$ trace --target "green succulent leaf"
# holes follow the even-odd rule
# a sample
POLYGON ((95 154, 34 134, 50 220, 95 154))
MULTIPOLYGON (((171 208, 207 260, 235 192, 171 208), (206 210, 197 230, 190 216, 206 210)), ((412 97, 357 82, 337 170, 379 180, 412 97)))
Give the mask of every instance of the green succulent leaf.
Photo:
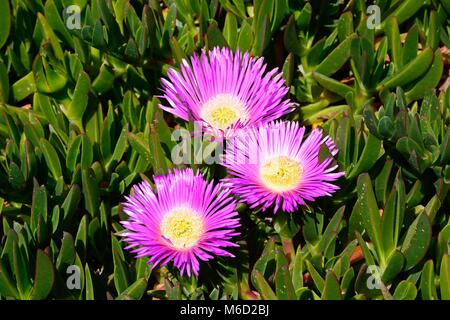
POLYGON ((322 295, 322 299, 325 300, 342 300, 342 298, 340 286, 339 282, 336 276, 333 272, 328 272, 326 276, 325 281, 324 289, 322 295))
POLYGON ((255 277, 256 285, 261 295, 264 300, 278 300, 278 298, 276 294, 275 294, 270 286, 259 271, 255 271, 255 277))
POLYGON ((85 296, 86 300, 94 300, 95 297, 94 292, 93 284, 90 269, 87 263, 85 266, 85 273, 86 277, 85 279, 86 283, 85 288, 85 296))
POLYGON ((405 280, 402 280, 396 288, 394 293, 393 296, 396 300, 413 300, 416 298, 417 294, 417 289, 413 283, 409 281, 405 280))
POLYGON ((0 292, 2 296, 18 299, 19 297, 19 293, 17 289, 11 274, 9 274, 8 269, 7 271, 6 264, 7 262, 2 258, 0 258, 0 292))
POLYGON ((427 300, 437 300, 438 298, 435 283, 435 278, 433 260, 428 260, 425 264, 421 273, 420 288, 422 296, 422 299, 427 300))
POLYGON ((111 238, 112 242, 112 249, 114 264, 114 282, 116 289, 119 294, 123 294, 129 285, 129 277, 125 263, 124 255, 120 244, 114 236, 111 238))
POLYGON ((368 234, 370 238, 373 242, 378 254, 380 258, 384 256, 383 250, 381 228, 381 220, 380 215, 373 190, 371 180, 368 174, 363 174, 359 176, 357 184, 358 196, 359 207, 362 211, 361 214, 364 227, 368 234))
POLYGON ((316 68, 316 72, 322 74, 326 76, 330 76, 340 69, 347 60, 350 56, 350 51, 351 45, 353 40, 356 39, 356 35, 352 35, 346 39, 333 50, 316 68))
POLYGON ((440 283, 441 299, 446 300, 450 300, 450 256, 447 254, 445 254, 442 259, 440 270, 440 283))
POLYGON ((81 128, 83 128, 82 122, 82 118, 88 104, 88 100, 90 87, 90 80, 88 75, 84 72, 80 72, 75 89, 72 100, 66 112, 67 118, 72 121, 81 128))
POLYGON ((34 286, 31 295, 31 299, 45 299, 50 293, 52 289, 55 279, 55 273, 53 264, 49 256, 42 250, 38 249, 37 253, 36 264, 36 268, 34 280, 34 286))
POLYGON ((406 258, 405 269, 406 271, 414 267, 424 256, 427 250, 431 240, 431 226, 429 218, 426 214, 423 213, 418 216, 410 226, 407 232, 401 247, 401 251, 406 258))

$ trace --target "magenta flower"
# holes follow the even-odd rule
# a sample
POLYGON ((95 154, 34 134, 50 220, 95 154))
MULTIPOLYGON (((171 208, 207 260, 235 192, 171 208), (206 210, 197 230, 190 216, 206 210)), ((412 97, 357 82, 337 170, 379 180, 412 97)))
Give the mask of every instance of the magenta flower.
POLYGON ((223 179, 241 199, 253 208, 261 206, 264 212, 271 204, 275 204, 274 213, 280 208, 286 212, 293 212, 297 210, 299 205, 305 205, 306 200, 313 201, 318 197, 329 195, 340 188, 331 183, 343 175, 343 171, 333 173, 337 165, 330 166, 333 160, 331 156, 320 162, 319 157, 319 151, 324 144, 333 157, 338 151, 330 137, 323 137, 322 130, 314 129, 303 142, 305 128, 299 126, 298 122, 277 121, 255 128, 240 131, 228 144, 223 165, 228 168, 228 172, 234 177, 223 179))
POLYGON ((201 121, 216 136, 228 136, 231 130, 242 127, 263 124, 277 119, 293 110, 294 104, 287 100, 283 100, 288 90, 280 73, 275 69, 265 73, 267 66, 262 58, 251 58, 248 53, 233 52, 226 48, 215 48, 205 54, 204 50, 200 56, 194 55, 190 58, 190 63, 183 59, 180 72, 169 68, 168 79, 162 79, 163 96, 171 106, 160 105, 161 108, 185 120, 201 121))
POLYGON ((225 190, 221 183, 215 185, 204 180, 200 173, 194 174, 193 169, 175 170, 166 175, 154 177, 156 192, 154 192, 148 182, 144 181, 134 187, 134 195, 127 196, 124 205, 124 211, 129 217, 128 221, 122 221, 123 226, 127 229, 122 235, 129 244, 128 249, 137 254, 137 258, 145 256, 149 257, 148 263, 152 264, 152 268, 158 265, 162 266, 173 260, 174 266, 178 268, 183 276, 185 270, 188 275, 194 274, 198 276, 199 268, 199 260, 205 261, 213 259, 214 255, 233 257, 233 255, 222 248, 229 247, 237 247, 238 245, 230 241, 232 237, 238 235, 236 228, 240 226, 238 214, 235 210, 236 202, 230 195, 230 190, 225 190))

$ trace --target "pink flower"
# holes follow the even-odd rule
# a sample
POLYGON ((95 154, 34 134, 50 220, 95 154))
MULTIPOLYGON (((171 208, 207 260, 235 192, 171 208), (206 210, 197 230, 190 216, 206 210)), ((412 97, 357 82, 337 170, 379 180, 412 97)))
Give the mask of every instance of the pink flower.
POLYGON ((274 212, 280 208, 286 212, 293 212, 297 210, 299 205, 305 205, 305 201, 314 201, 317 197, 328 196, 340 188, 331 183, 343 175, 343 172, 333 172, 338 165, 331 165, 333 157, 327 157, 324 161, 320 162, 319 157, 319 152, 322 146, 327 146, 332 156, 339 152, 329 136, 323 137, 322 130, 314 129, 305 140, 304 138, 305 128, 299 126, 298 122, 278 121, 255 128, 241 130, 227 145, 224 163, 232 177, 224 179, 225 183, 231 187, 234 193, 253 208, 261 206, 264 212, 270 205, 275 205, 274 212))
POLYGON ((200 173, 194 174, 193 169, 175 170, 167 175, 154 177, 157 192, 154 192, 148 182, 144 181, 134 187, 134 195, 127 196, 124 205, 124 211, 129 217, 128 221, 122 221, 122 225, 127 229, 122 235, 129 244, 128 249, 137 254, 137 258, 145 256, 149 257, 148 263, 153 267, 167 264, 170 260, 180 270, 182 275, 186 271, 188 275, 194 274, 198 276, 200 260, 205 261, 212 259, 216 256, 234 256, 223 249, 227 247, 234 247, 239 246, 229 240, 240 233, 235 230, 240 226, 238 214, 235 210, 236 202, 230 195, 230 190, 223 190, 223 184, 208 183, 200 173))

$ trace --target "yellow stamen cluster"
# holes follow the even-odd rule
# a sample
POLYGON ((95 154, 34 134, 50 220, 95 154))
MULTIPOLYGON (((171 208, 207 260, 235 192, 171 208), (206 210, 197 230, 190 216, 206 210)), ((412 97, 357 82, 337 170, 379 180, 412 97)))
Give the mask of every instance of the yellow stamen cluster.
POLYGON ((266 187, 276 192, 283 192, 291 190, 297 187, 302 177, 303 169, 298 162, 291 159, 285 156, 282 156, 271 159, 260 167, 260 176, 262 180, 266 187))
POLYGON ((239 120, 243 121, 245 118, 245 109, 239 98, 229 94, 219 94, 206 103, 203 107, 201 113, 202 118, 207 122, 214 128, 224 130, 234 124, 239 120))
POLYGON ((211 112, 211 121, 214 126, 215 127, 221 129, 225 129, 235 122, 237 122, 236 121, 238 117, 236 113, 235 113, 233 109, 225 106, 220 106, 211 112))
POLYGON ((200 216, 191 210, 183 208, 177 208, 168 213, 163 219, 160 226, 161 233, 166 239, 170 240, 173 246, 178 249, 187 249, 196 245, 200 239, 203 233, 203 222, 200 216))

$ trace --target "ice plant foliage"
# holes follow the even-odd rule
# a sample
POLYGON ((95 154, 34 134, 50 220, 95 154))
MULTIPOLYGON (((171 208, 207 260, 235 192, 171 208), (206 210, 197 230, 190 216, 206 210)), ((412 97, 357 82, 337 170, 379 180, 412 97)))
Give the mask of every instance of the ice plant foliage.
MULTIPOLYGON (((122 1, 0 0, 0 301, 16 299, 189 299, 337 299, 450 300, 450 77, 450 0, 341 1, 183 0, 122 1), (152 174, 183 165, 193 166, 208 173, 208 183, 191 171, 174 171, 153 181, 152 174), (290 123, 270 122, 297 119, 301 114, 301 124, 323 122, 322 133, 290 123), (241 236, 232 237, 238 221, 232 208, 233 198, 251 204, 239 207, 241 236), (193 275, 196 263, 201 267, 198 279, 187 278, 188 267, 193 275), (235 147, 227 154, 238 157, 221 166, 226 149, 235 147), (254 126, 254 132, 234 139, 240 131, 254 126), (123 254, 127 245, 143 258, 134 259, 135 254, 123 254), (285 71, 286 86, 272 65, 285 71), (228 250, 239 258, 217 257, 228 250), (157 272, 150 272, 145 262, 150 259, 157 272), (348 263, 349 254, 355 260, 366 259, 365 263, 348 263), (356 230, 363 235, 369 249, 357 237, 356 230), (379 275, 383 275, 383 290, 378 289, 379 275), (301 215, 306 201, 311 213, 301 215), (158 267, 168 260, 168 272, 158 267), (174 263, 185 271, 182 277, 174 263), (215 44, 234 50, 213 48, 215 44), (228 242, 239 243, 240 247, 231 247, 228 242), (228 184, 216 185, 225 177, 228 184), (327 193, 333 196, 316 198, 327 193)), ((229 314, 246 314, 240 303, 229 314)))
POLYGON ((215 48, 207 52, 203 51, 200 56, 194 54, 190 59, 190 63, 184 59, 178 71, 169 68, 168 79, 162 79, 163 96, 170 106, 161 105, 161 108, 185 120, 201 121, 216 135, 229 136, 230 132, 237 128, 263 124, 277 119, 291 111, 294 104, 284 97, 288 91, 281 74, 276 68, 266 73, 267 66, 262 58, 250 57, 249 53, 233 52, 227 48, 215 48))
POLYGON ((230 190, 224 189, 222 183, 207 182, 200 173, 195 174, 192 169, 176 170, 165 175, 154 177, 156 193, 148 182, 144 181, 134 187, 134 194, 126 197, 124 205, 124 212, 129 216, 129 220, 121 222, 127 230, 122 234, 129 244, 127 249, 131 249, 138 257, 149 256, 148 262, 153 267, 166 264, 172 260, 175 267, 179 269, 182 275, 185 273, 199 275, 199 261, 206 261, 211 259, 215 256, 234 256, 223 248, 238 246, 229 240, 240 233, 235 230, 240 226, 237 212, 235 210, 236 202, 230 195, 230 190))
POLYGON ((296 122, 276 121, 259 127, 242 130, 233 137, 227 147, 223 165, 227 167, 232 177, 223 180, 230 185, 234 193, 254 208, 261 206, 264 211, 273 204, 275 213, 280 208, 286 212, 294 212, 307 201, 313 201, 318 197, 330 195, 339 188, 332 183, 345 173, 334 172, 338 165, 332 165, 333 157, 338 151, 329 136, 324 137, 320 129, 315 129, 304 139, 305 129, 296 122), (323 145, 328 149, 331 155, 324 160, 320 162, 319 153, 323 145))

